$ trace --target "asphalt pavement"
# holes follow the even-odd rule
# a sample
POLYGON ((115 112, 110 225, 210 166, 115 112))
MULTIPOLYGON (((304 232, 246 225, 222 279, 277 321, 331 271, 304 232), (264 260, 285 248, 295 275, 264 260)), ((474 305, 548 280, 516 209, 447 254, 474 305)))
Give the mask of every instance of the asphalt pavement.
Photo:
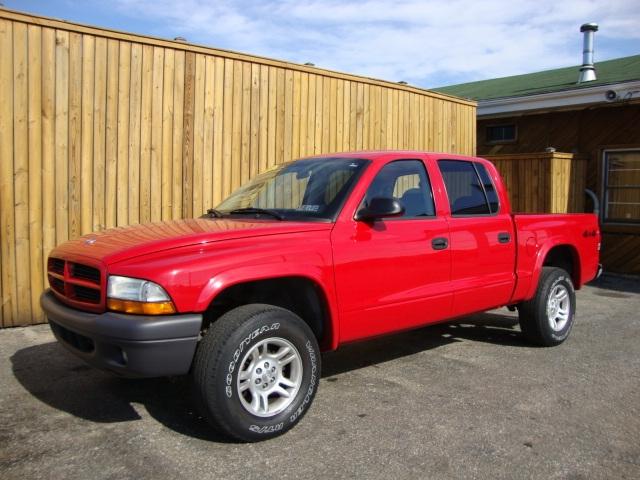
POLYGON ((256 444, 230 443, 213 433, 194 410, 187 378, 125 380, 94 370, 56 344, 47 325, 0 330, 0 479, 225 479, 348 478, 387 479, 419 478, 538 479, 640 479, 640 278, 606 277, 578 292, 578 316, 569 340, 557 348, 534 348, 522 340, 515 313, 502 309, 441 325, 350 345, 323 356, 323 376, 314 404, 298 426, 282 437, 256 444))

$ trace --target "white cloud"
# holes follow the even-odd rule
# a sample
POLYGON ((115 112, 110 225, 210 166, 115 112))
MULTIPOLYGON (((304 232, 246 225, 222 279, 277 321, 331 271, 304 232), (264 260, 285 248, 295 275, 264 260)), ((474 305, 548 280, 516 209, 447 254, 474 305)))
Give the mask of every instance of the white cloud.
POLYGON ((580 24, 590 21, 598 22, 601 28, 596 37, 597 59, 623 56, 615 48, 620 45, 630 46, 640 53, 640 9, 637 0, 582 1, 574 0, 557 1, 491 0, 485 1, 463 0, 438 1, 430 0, 349 0, 283 1, 115 0, 120 13, 157 20, 163 28, 155 33, 162 36, 181 35, 192 41, 218 47, 302 63, 310 61, 321 67, 391 80, 404 80, 424 87, 523 73, 579 63, 581 52, 580 24))

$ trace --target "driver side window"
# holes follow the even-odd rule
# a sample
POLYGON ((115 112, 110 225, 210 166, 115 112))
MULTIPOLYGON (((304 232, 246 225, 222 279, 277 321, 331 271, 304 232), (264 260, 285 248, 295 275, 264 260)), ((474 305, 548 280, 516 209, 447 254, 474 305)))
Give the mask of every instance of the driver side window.
POLYGON ((433 199, 432 190, 424 164, 419 160, 398 160, 385 165, 376 176, 369 187, 361 206, 368 206, 370 200, 377 197, 394 198, 404 206, 405 212, 400 218, 422 218, 435 216, 435 209, 433 199))

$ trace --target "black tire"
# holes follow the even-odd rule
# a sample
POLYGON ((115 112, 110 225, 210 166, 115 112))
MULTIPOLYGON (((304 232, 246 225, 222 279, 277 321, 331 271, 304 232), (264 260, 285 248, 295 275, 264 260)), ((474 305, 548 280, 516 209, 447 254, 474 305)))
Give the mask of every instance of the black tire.
MULTIPOLYGON (((297 424, 308 410, 315 396, 319 381, 321 364, 317 340, 308 325, 299 317, 289 310, 265 304, 252 304, 233 309, 214 322, 198 346, 192 371, 196 400, 204 417, 218 431, 233 439, 246 442, 260 441, 283 434, 297 424), (299 355, 287 366, 278 366, 275 374, 268 369, 259 376, 256 365, 279 352, 286 351, 287 345, 296 347, 288 350, 299 355), (262 380, 260 386, 271 389, 281 386, 280 381, 287 376, 287 368, 289 375, 298 377, 297 388, 286 386, 281 388, 291 388, 287 393, 296 392, 287 398, 276 391, 263 404, 264 398, 252 392, 258 388, 258 381, 262 380), (275 407, 271 416, 267 410, 261 412, 265 417, 252 413, 250 402, 254 396, 258 399, 258 408, 278 402, 282 403, 280 412, 275 407), (244 386, 247 391, 241 392, 238 376, 242 370, 253 375, 244 386), (250 353, 264 352, 265 357, 260 360, 251 361, 250 353), (267 353, 265 349, 275 348, 273 343, 266 342, 275 342, 276 351, 267 353)), ((270 368, 276 368, 273 362, 270 368)))
MULTIPOLYGON (((554 267, 543 267, 536 294, 531 300, 522 303, 518 306, 519 314, 519 321, 522 332, 527 340, 533 344, 546 347, 558 345, 565 341, 569 335, 574 322, 576 304, 574 287, 570 276, 565 270, 554 267), (550 317, 548 310, 550 296, 558 292, 566 292, 566 298, 569 306, 561 311, 567 310, 566 319, 556 322, 554 318, 558 319, 558 312, 550 317)), ((554 304, 550 309, 554 311, 554 304)))

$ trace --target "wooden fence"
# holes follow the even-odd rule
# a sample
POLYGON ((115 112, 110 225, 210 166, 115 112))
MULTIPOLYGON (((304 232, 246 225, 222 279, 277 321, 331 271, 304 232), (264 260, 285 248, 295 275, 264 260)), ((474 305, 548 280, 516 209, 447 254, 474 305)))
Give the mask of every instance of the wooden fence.
POLYGON ((44 272, 47 253, 57 244, 91 231, 135 223, 196 216, 216 204, 244 181, 273 165, 298 157, 329 152, 368 149, 419 149, 471 154, 475 151, 475 103, 411 87, 242 54, 77 25, 0 9, 0 299, 0 325, 7 327, 44 321, 37 300, 46 283, 44 272))
POLYGON ((586 169, 587 159, 574 154, 555 152, 545 153, 522 154, 488 155, 483 156, 493 162, 503 177, 510 198, 512 210, 517 212, 534 213, 560 213, 583 212, 585 207, 586 169))

